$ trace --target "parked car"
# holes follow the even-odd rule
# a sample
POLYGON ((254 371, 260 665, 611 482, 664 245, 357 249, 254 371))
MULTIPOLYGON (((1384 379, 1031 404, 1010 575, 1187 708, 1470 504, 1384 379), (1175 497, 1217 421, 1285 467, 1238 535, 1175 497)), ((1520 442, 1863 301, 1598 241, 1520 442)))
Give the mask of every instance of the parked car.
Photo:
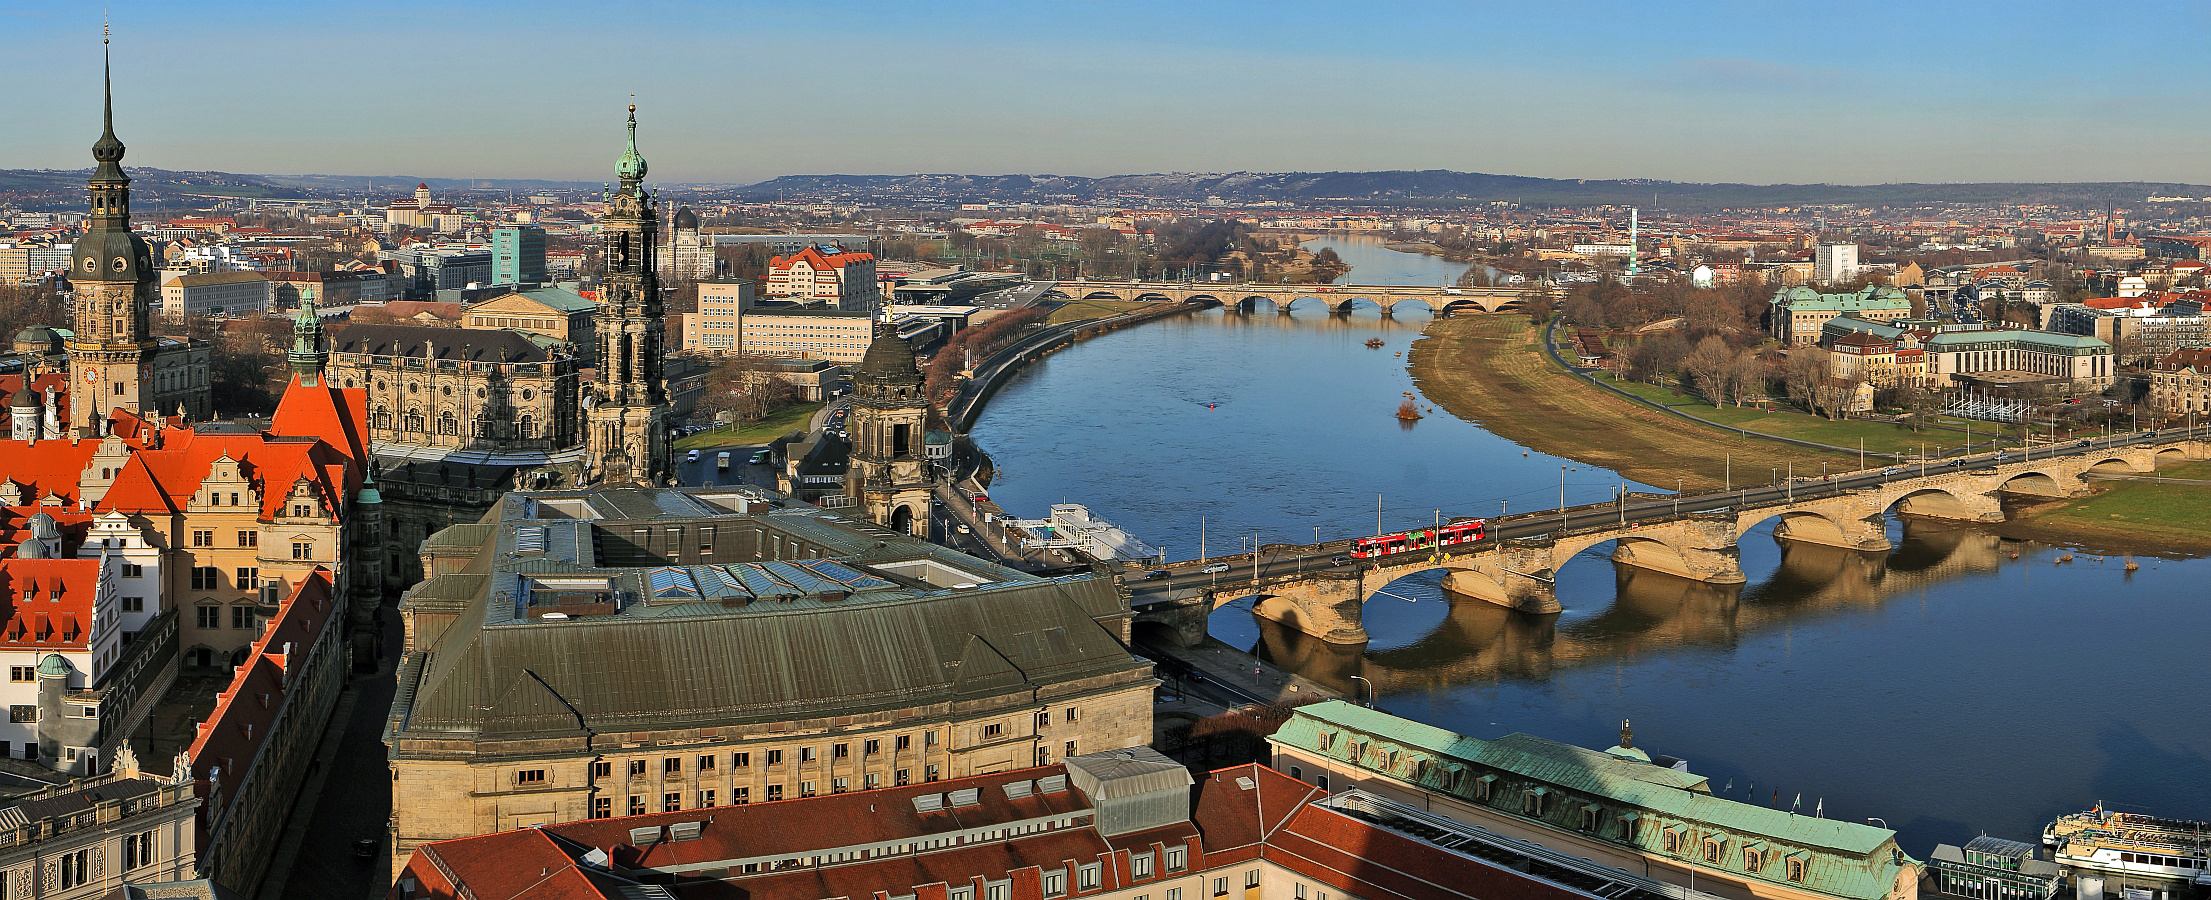
POLYGON ((1352 563, 1351 557, 1338 555, 1331 558, 1330 563, 1331 566, 1343 566, 1352 563))
POLYGON ((1215 574, 1229 571, 1230 565, 1226 563, 1213 563, 1203 568, 1201 571, 1207 574, 1215 574))

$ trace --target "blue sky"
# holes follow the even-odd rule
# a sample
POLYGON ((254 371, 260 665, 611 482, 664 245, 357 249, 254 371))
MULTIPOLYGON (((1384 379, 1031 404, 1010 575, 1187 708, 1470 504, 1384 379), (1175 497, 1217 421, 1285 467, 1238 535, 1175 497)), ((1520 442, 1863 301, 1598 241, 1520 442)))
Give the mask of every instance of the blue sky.
MULTIPOLYGON (((134 165, 233 171, 605 180, 620 150, 622 107, 637 93, 642 148, 658 182, 753 181, 788 173, 1030 172, 1090 175, 1165 171, 1446 169, 1559 177, 1768 182, 2211 180, 2211 3, 1861 2, 1846 3, 1128 2, 676 2, 210 2, 113 4, 118 127, 134 165)), ((0 96, 0 168, 83 167, 97 130, 99 5, 0 0, 12 86, 0 96)))

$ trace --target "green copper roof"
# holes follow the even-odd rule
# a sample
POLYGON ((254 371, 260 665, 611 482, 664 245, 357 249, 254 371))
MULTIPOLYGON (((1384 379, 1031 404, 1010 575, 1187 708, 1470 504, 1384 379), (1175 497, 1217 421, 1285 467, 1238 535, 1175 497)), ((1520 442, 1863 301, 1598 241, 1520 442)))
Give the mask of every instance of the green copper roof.
POLYGON ((1918 865, 1896 847, 1893 830, 1790 812, 1713 796, 1706 779, 1687 772, 1518 733, 1486 742, 1337 700, 1300 707, 1269 742, 1432 791, 1520 820, 1524 792, 1541 789, 1558 802, 1545 801, 1542 825, 1580 832, 1583 808, 1601 810, 1598 837, 1628 843, 1651 856, 1691 856, 1698 865, 1785 884, 1786 857, 1801 853, 1808 863, 1803 886, 1835 896, 1869 900, 1886 897, 1905 865, 1918 865), (1717 867, 1702 860, 1702 840, 1707 835, 1727 840, 1722 862, 1717 867), (1770 861, 1755 873, 1744 870, 1743 847, 1764 847, 1770 861), (1662 847, 1668 829, 1686 836, 1681 853, 1668 855, 1662 847), (1631 812, 1641 823, 1630 839, 1617 823, 1631 812), (1489 801, 1473 799, 1484 776, 1491 778, 1489 801), (1389 752, 1397 751, 1396 767, 1389 767, 1389 752), (1355 759, 1351 753, 1354 742, 1364 743, 1355 759))
MULTIPOLYGON (((1953 349, 1978 345, 2019 345, 2042 348, 2060 348, 2076 350, 2109 350, 2110 344, 2096 337, 2020 329, 1993 329, 1976 331, 1954 331, 1937 333, 1929 341, 1929 349, 1953 349)), ((1976 349, 1997 349, 1997 346, 1983 346, 1976 349)))
POLYGON ((622 157, 618 160, 617 169, 619 177, 625 181, 639 181, 646 175, 648 168, 646 161, 638 152, 636 141, 636 130, 635 107, 633 103, 629 108, 628 135, 628 146, 622 157))

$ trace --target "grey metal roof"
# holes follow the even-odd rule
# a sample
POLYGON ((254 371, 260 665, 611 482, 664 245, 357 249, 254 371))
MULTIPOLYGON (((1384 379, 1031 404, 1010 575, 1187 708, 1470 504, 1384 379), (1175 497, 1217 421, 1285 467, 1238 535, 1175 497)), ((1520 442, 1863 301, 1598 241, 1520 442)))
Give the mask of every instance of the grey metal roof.
POLYGON ((450 559, 484 546, 463 571, 436 576, 409 591, 405 602, 436 605, 456 615, 451 625, 430 639, 421 665, 406 669, 394 720, 394 737, 476 734, 484 737, 574 733, 580 724, 596 732, 797 719, 974 699, 1081 678, 1149 672, 1106 624, 1129 612, 1112 581, 1087 575, 1043 579, 812 507, 798 506, 741 515, 702 497, 709 490, 613 490, 511 493, 495 508, 500 522, 447 529, 424 543, 450 559), (598 543, 649 522, 704 524, 739 523, 822 549, 832 558, 727 560, 602 568, 598 543))

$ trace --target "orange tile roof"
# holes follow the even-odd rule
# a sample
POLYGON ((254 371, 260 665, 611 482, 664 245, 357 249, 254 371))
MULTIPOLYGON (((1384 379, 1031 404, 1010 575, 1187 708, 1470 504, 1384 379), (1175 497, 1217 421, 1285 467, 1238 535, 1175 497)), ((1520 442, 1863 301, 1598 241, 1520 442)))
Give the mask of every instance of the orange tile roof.
MULTIPOLYGON (((234 787, 242 771, 251 764, 282 708, 287 688, 302 681, 287 680, 287 647, 294 654, 304 654, 338 613, 332 594, 331 572, 319 565, 297 584, 259 637, 255 639, 246 662, 238 668, 231 685, 218 695, 216 707, 200 725, 189 751, 192 777, 204 784, 216 768, 222 768, 225 783, 234 787)), ((235 797, 234 791, 225 791, 224 802, 235 797)), ((202 821, 214 818, 214 809, 202 821)))
POLYGON ((366 388, 341 389, 330 385, 326 377, 319 386, 304 386, 295 374, 281 397, 269 430, 271 434, 288 437, 320 437, 356 463, 365 463, 368 455, 368 443, 365 436, 366 388))
POLYGON ((777 256, 771 258, 771 270, 786 270, 791 268, 793 263, 803 259, 814 269, 839 269, 854 263, 871 261, 875 258, 869 252, 848 251, 826 254, 822 253, 817 247, 809 246, 804 248, 798 253, 787 257, 777 256))
POLYGON ((100 581, 100 559, 29 559, 0 559, 0 645, 14 649, 87 650, 95 599, 100 581))
POLYGON ((54 439, 31 442, 9 440, 0 442, 0 478, 24 486, 26 497, 35 501, 50 496, 58 496, 65 504, 74 505, 78 499, 79 480, 100 444, 98 440, 72 440, 54 439))

